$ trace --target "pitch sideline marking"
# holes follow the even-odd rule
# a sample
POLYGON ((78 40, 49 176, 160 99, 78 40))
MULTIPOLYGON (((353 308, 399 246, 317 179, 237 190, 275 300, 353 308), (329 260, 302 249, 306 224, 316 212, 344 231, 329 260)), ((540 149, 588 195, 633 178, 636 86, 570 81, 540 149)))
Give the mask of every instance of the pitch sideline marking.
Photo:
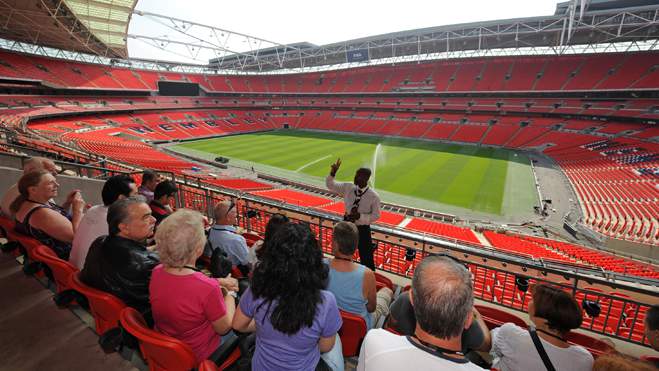
POLYGON ((302 166, 295 170, 295 172, 299 172, 305 168, 310 166, 323 160, 330 157, 331 155, 332 154, 328 155, 313 161, 306 164, 302 166))

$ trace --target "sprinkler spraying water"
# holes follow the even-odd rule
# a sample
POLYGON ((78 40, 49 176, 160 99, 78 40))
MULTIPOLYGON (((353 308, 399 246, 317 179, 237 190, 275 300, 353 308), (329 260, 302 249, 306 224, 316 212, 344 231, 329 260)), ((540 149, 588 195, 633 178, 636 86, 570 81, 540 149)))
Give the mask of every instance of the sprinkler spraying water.
POLYGON ((372 164, 372 173, 370 181, 371 181, 371 185, 374 189, 375 188, 376 174, 377 162, 380 155, 381 149, 381 143, 378 143, 376 147, 373 155, 372 164))

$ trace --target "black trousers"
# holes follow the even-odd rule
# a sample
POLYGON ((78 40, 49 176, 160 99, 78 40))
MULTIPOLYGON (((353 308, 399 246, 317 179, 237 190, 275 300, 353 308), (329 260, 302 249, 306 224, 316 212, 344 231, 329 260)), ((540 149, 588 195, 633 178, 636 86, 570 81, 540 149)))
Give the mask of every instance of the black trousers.
POLYGON ((359 239, 358 247, 360 259, 360 263, 365 266, 374 271, 375 271, 374 256, 374 248, 371 236, 371 230, 369 225, 358 225, 359 239))

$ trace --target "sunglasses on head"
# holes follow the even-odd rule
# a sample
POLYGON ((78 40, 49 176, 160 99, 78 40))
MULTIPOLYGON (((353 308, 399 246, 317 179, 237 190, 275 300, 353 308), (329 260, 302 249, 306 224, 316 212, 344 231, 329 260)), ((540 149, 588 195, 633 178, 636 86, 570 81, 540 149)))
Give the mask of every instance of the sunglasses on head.
POLYGON ((229 207, 226 212, 225 215, 225 217, 235 208, 236 204, 234 200, 232 199, 230 199, 230 203, 229 207))

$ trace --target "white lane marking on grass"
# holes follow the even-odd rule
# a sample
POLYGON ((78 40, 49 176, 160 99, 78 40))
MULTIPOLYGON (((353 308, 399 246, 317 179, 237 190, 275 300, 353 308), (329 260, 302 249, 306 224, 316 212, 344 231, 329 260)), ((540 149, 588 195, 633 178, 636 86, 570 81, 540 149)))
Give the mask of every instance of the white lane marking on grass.
POLYGON ((295 172, 299 172, 305 168, 310 166, 323 160, 330 157, 331 155, 332 154, 328 155, 313 161, 306 164, 302 166, 295 170, 295 172))

